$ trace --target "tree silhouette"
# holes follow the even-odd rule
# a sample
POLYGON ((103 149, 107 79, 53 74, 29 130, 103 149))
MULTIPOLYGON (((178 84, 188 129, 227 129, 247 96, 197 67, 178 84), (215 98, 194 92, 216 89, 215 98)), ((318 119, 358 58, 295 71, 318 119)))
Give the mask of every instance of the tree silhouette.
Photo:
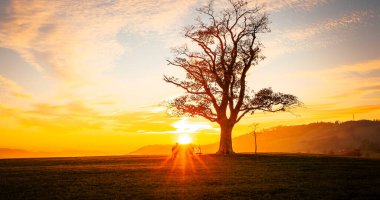
POLYGON ((185 45, 173 49, 174 59, 168 60, 168 64, 180 68, 187 73, 184 79, 164 75, 164 81, 176 85, 184 90, 185 94, 170 101, 169 106, 170 115, 179 116, 201 116, 212 122, 217 122, 221 129, 220 144, 218 154, 233 154, 231 134, 234 127, 247 113, 252 114, 258 111, 264 111, 271 112, 284 111, 293 106, 299 104, 297 97, 287 94, 273 92, 271 88, 265 88, 255 92, 250 90, 247 86, 246 78, 248 71, 259 63, 264 57, 261 52, 263 46, 259 40, 259 35, 271 31, 268 27, 268 16, 263 11, 261 6, 248 7, 248 2, 229 0, 228 7, 220 11, 215 11, 212 0, 207 5, 197 9, 200 15, 194 24, 185 28, 184 35, 193 44, 191 49, 185 45))
POLYGON ((256 132, 257 126, 260 124, 253 124, 254 128, 253 132, 252 133, 254 137, 254 154, 257 155, 257 136, 256 132))

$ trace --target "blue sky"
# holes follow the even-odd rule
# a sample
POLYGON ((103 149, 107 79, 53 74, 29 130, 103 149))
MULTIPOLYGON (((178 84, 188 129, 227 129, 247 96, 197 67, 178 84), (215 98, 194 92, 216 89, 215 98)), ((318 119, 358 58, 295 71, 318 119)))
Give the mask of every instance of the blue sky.
MULTIPOLYGON (((66 137, 76 140, 93 139, 95 135, 108 143, 111 152, 124 151, 122 143, 115 145, 114 136, 118 135, 128 141, 131 149, 151 142, 147 134, 161 132, 166 139, 158 139, 158 143, 167 143, 167 133, 175 133, 182 128, 177 126, 180 122, 197 134, 208 133, 217 134, 216 126, 202 119, 169 118, 159 104, 164 100, 181 93, 179 89, 162 81, 163 74, 182 74, 174 68, 167 66, 166 59, 172 57, 170 48, 187 42, 181 35, 182 28, 192 23, 196 16, 195 8, 206 2, 198 0, 155 0, 139 1, 135 0, 93 1, 41 1, 7 0, 0 2, 0 106, 1 117, 0 129, 2 140, 0 146, 25 148, 43 150, 47 149, 82 148, 82 142, 69 143, 65 146, 52 141, 66 137), (29 138, 31 132, 38 133, 31 143, 19 141, 24 137, 29 138), (56 145, 48 145, 42 142, 42 137, 56 145), (52 136, 49 132, 60 132, 61 136, 52 136)), ((258 122, 267 127, 283 124, 296 124, 320 121, 350 120, 354 112, 358 119, 378 119, 380 115, 380 39, 380 0, 258 0, 263 4, 270 17, 272 32, 262 36, 266 59, 250 72, 248 80, 250 87, 256 90, 265 87, 271 87, 275 90, 294 94, 304 102, 305 106, 290 113, 270 114, 261 113, 246 118, 236 129, 234 135, 244 134, 253 122, 258 122)), ((217 135, 200 137, 199 142, 208 143, 217 140, 217 135)), ((222 0, 216 0, 216 7, 225 5, 222 0)), ((93 141, 93 149, 101 145, 93 141)))

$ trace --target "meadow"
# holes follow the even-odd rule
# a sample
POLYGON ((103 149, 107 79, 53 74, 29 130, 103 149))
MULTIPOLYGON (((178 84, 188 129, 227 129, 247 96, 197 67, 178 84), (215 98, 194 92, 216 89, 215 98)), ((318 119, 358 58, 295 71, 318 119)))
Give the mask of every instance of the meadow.
POLYGON ((98 157, 53 158, 5 159, 0 160, 0 199, 380 199, 380 160, 359 158, 293 154, 260 154, 256 156, 251 154, 237 154, 233 156, 209 155, 196 156, 186 159, 180 158, 173 160, 166 156, 130 156, 98 157))

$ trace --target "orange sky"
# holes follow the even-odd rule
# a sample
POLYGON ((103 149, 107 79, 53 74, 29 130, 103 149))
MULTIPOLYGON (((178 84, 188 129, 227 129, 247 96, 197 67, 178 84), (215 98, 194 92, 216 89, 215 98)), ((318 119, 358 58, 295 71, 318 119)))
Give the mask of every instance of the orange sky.
MULTIPOLYGON (((163 73, 181 75, 180 71, 166 65, 166 58, 171 57, 170 48, 185 42, 179 33, 183 26, 192 22, 195 17, 194 9, 204 1, 173 0, 151 1, 113 1, 108 3, 92 2, 59 2, 8 0, 0 2, 0 148, 13 148, 37 151, 61 151, 65 150, 94 151, 106 154, 125 154, 147 144, 173 144, 180 133, 191 134, 194 143, 205 144, 215 142, 219 139, 217 125, 200 118, 170 118, 160 105, 163 101, 180 94, 181 90, 162 81, 163 73)), ((377 36, 380 31, 380 3, 376 0, 312 0, 308 1, 294 0, 261 0, 270 15, 272 32, 261 37, 267 59, 249 73, 248 84, 255 90, 265 87, 298 96, 305 106, 286 113, 257 113, 242 120, 234 130, 234 136, 250 132, 253 123, 260 123, 260 128, 282 125, 299 124, 320 121, 351 120, 355 113, 355 119, 380 119, 380 41, 377 36)), ((224 1, 216 1, 216 6, 222 6, 224 1)))

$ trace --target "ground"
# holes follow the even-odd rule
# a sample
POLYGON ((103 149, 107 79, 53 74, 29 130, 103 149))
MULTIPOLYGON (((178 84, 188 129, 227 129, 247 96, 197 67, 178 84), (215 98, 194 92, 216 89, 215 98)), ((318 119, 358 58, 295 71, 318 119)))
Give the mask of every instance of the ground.
POLYGON ((261 155, 238 154, 233 156, 211 155, 203 155, 185 159, 171 160, 165 156, 130 156, 108 157, 56 158, 30 159, 6 159, 0 160, 0 199, 380 199, 380 160, 312 155, 261 154, 261 155))

